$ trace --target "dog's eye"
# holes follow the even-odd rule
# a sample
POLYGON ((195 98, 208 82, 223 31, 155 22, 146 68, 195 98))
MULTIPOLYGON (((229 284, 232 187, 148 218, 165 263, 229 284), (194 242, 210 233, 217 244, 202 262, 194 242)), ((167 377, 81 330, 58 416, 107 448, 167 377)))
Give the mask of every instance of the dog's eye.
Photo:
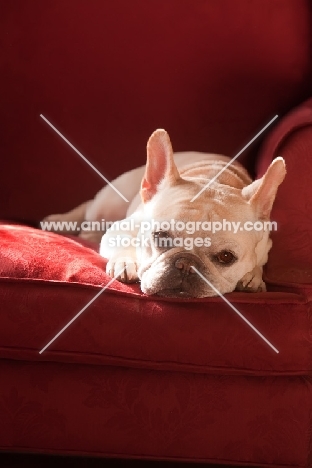
POLYGON ((226 266, 233 264, 237 259, 233 253, 229 251, 223 250, 215 255, 214 256, 214 260, 220 264, 223 265, 228 265, 226 266))
POLYGON ((154 244, 156 248, 165 249, 163 248, 167 249, 172 247, 172 239, 168 231, 156 231, 152 233, 154 244))
POLYGON ((155 239, 159 239, 163 238, 162 239, 170 237, 169 236, 169 235, 168 231, 156 231, 154 232, 153 233, 153 238, 155 239))

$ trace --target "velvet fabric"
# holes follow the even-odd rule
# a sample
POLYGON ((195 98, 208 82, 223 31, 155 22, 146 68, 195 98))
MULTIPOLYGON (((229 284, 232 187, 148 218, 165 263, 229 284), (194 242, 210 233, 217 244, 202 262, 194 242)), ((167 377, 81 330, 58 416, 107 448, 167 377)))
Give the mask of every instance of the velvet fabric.
MULTIPOLYGON (((128 170, 145 163, 147 139, 156 128, 165 128, 171 137, 175 151, 207 151, 233 156, 276 114, 282 115, 307 97, 311 91, 311 9, 309 0, 178 0, 93 0, 89 2, 85 0, 17 0, 13 3, 2 1, 0 39, 2 45, 0 126, 1 130, 1 152, 6 175, 2 173, 0 187, 0 218, 36 221, 51 213, 63 212, 91 198, 103 185, 103 180, 39 117, 42 113, 109 180, 128 170)), ((253 172, 254 158, 260 139, 239 157, 253 172)))
POLYGON ((4 170, 0 172, 0 306, 0 448, 7 451, 138 458, 281 467, 310 467, 312 462, 311 428, 312 424, 312 341, 311 332, 312 270, 310 201, 311 197, 312 103, 309 99, 291 111, 265 134, 265 142, 259 152, 257 145, 244 155, 243 162, 261 177, 274 156, 283 155, 289 172, 280 188, 271 217, 278 222, 265 274, 268 292, 252 294, 234 292, 226 297, 277 350, 278 354, 245 323, 221 298, 179 300, 149 297, 142 294, 138 284, 126 285, 111 280, 105 273, 105 260, 99 256, 96 244, 43 231, 21 224, 22 219, 34 224, 49 212, 64 211, 93 196, 102 184, 38 116, 43 113, 70 138, 109 178, 144 161, 147 136, 157 127, 165 127, 172 136, 175 150, 193 149, 233 154, 238 150, 276 113, 284 113, 312 94, 310 53, 311 23, 309 2, 301 0, 209 1, 119 0, 115 2, 50 1, 4 3, 2 20, 5 58, 2 68, 6 94, 3 100, 1 156, 4 170), (98 294, 97 298, 43 353, 39 352, 98 294))

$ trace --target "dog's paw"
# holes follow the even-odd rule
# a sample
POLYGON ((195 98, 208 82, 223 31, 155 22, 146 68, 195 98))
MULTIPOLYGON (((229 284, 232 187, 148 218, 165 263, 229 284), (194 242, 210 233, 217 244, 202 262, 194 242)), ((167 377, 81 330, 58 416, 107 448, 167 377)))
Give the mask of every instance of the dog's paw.
POLYGON ((119 257, 116 259, 112 259, 108 261, 106 268, 106 273, 112 277, 115 278, 119 281, 126 283, 133 283, 139 281, 138 274, 138 265, 136 261, 130 257, 126 256, 124 257, 119 257))
POLYGON ((266 290, 266 286, 262 278, 262 269, 258 267, 255 268, 255 269, 250 272, 249 272, 242 277, 240 281, 237 282, 236 289, 237 291, 248 292, 265 292, 266 290))

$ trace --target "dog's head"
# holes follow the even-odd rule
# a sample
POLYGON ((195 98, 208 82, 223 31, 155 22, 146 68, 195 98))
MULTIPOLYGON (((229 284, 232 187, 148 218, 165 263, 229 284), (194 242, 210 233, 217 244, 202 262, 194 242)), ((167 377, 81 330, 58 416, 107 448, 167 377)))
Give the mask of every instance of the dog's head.
POLYGON ((191 201, 208 182, 204 179, 182 178, 174 162, 172 148, 168 134, 163 130, 158 130, 150 137, 147 147, 147 160, 146 171, 141 184, 141 197, 143 202, 144 218, 142 233, 145 241, 141 242, 138 254, 140 267, 139 272, 142 291, 146 293, 172 297, 201 297, 216 296, 216 290, 222 294, 233 291, 241 279, 256 267, 265 264, 270 247, 269 230, 261 229, 259 222, 269 221, 270 213, 278 188, 286 173, 283 158, 276 158, 262 178, 241 189, 213 183, 195 199, 191 201), (257 229, 249 228, 257 225, 257 229))

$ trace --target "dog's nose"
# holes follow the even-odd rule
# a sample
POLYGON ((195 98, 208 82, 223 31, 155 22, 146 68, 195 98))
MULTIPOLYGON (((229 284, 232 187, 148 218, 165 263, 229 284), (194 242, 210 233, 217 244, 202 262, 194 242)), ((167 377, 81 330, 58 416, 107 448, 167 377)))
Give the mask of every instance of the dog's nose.
POLYGON ((175 267, 182 271, 185 274, 194 274, 195 272, 192 268, 192 267, 194 264, 194 260, 191 259, 186 257, 181 257, 175 261, 175 267))

